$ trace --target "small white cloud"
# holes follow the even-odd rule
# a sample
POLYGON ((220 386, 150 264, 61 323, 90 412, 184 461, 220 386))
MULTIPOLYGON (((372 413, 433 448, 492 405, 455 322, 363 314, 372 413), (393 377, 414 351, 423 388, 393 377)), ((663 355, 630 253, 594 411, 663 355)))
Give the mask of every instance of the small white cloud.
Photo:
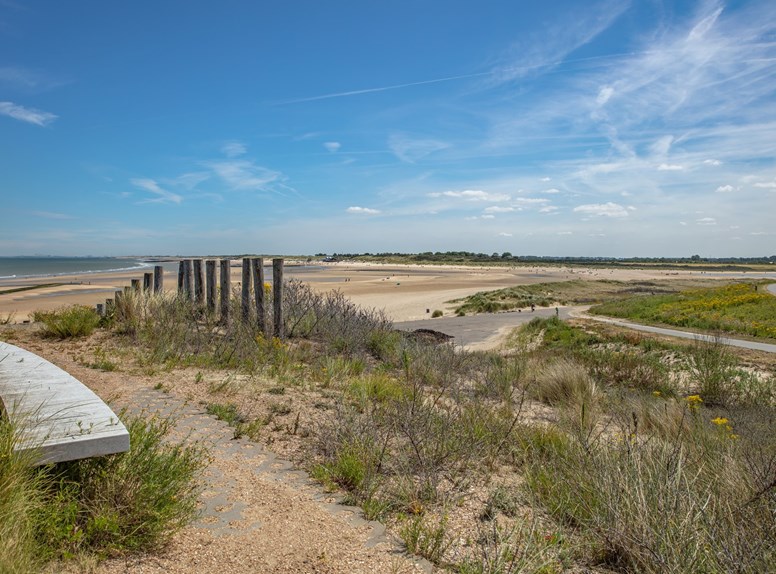
POLYGON ((333 153, 337 152, 341 147, 341 143, 332 141, 331 142, 327 142, 323 143, 324 148, 330 152, 333 153))
POLYGON ((759 188, 770 189, 776 189, 776 180, 775 180, 771 182, 763 182, 755 183, 754 186, 759 188))
POLYGON ((602 233, 593 233, 588 235, 590 236, 588 237, 606 237, 606 234, 602 233))
POLYGON ((544 182, 548 182, 551 181, 551 178, 546 176, 540 179, 540 181, 544 182))
POLYGON ((776 234, 773 232, 757 231, 755 232, 750 232, 749 235, 754 236, 770 236, 776 234))
POLYGON ((21 106, 7 101, 2 101, 0 104, 0 115, 4 115, 17 120, 40 126, 45 126, 55 120, 57 116, 51 113, 21 106))
POLYGON ((680 221, 679 224, 682 226, 686 226, 687 224, 688 223, 684 221, 680 221))
POLYGON ((541 193, 548 194, 557 194, 561 191, 555 188, 550 188, 541 192, 541 193))
POLYGON ((501 206, 491 206, 484 209, 484 213, 506 213, 515 211, 515 207, 501 206))
POLYGON ((741 227, 738 225, 732 225, 728 228, 732 230, 738 229, 741 227))
POLYGON ((545 206, 539 209, 540 214, 541 213, 552 213, 558 210, 559 208, 555 206, 545 206))
POLYGON ((498 235, 502 237, 512 237, 513 235, 512 233, 504 232, 500 232, 498 235))
POLYGON ((352 206, 347 208, 346 212, 352 214, 375 215, 381 213, 379 210, 375 209, 357 206, 352 206))
POLYGON ((709 217, 705 217, 696 220, 696 224, 698 225, 709 226, 713 226, 717 225, 717 222, 715 218, 709 217))
POLYGON ((594 216, 612 217, 619 218, 628 216, 628 211, 621 205, 612 202, 608 202, 603 204, 586 204, 575 207, 573 211, 576 212, 594 216))
POLYGON ((574 234, 570 231, 560 231, 562 232, 558 232, 557 235, 570 235, 574 234))
POLYGON ((728 193, 732 192, 737 191, 737 188, 733 187, 734 186, 727 184, 729 185, 722 185, 718 187, 717 186, 716 192, 719 193, 728 193))
POLYGON ((130 180, 132 184, 139 188, 158 196, 156 198, 148 199, 143 203, 171 203, 180 204, 184 200, 182 196, 161 188, 155 180, 147 178, 135 178, 130 180))
POLYGON ((247 152, 247 148, 244 144, 239 142, 234 141, 232 142, 228 142, 222 146, 221 150, 227 157, 232 158, 238 157, 245 154, 247 152))
POLYGON ((482 201, 501 202, 509 200, 511 196, 504 194, 490 193, 480 190, 464 190, 462 191, 455 191, 435 192, 427 194, 431 197, 445 197, 463 199, 470 201, 482 201))
POLYGON ((479 217, 482 219, 495 219, 495 215, 490 214, 486 214, 479 217))
POLYGON ((722 164, 723 163, 719 160, 715 159, 707 159, 702 162, 706 165, 714 166, 718 166, 722 164))
POLYGON ((610 86, 605 86, 600 89, 595 102, 599 105, 603 105, 607 103, 614 93, 614 89, 610 86))
POLYGON ((679 171, 684 169, 685 168, 681 165, 675 164, 669 164, 663 163, 658 166, 658 171, 679 171))
POLYGON ((634 206, 630 205, 626 208, 630 211, 635 211, 638 209, 634 206))

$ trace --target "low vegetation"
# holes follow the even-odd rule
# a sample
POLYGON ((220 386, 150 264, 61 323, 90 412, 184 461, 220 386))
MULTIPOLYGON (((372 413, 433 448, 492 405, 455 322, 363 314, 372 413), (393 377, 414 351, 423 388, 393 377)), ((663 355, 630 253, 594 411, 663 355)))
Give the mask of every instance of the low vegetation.
POLYGON ((126 453, 37 467, 31 465, 31 454, 19 454, 14 451, 14 428, 4 419, 0 419, 0 572, 20 574, 38 571, 44 563, 86 555, 105 556, 129 551, 150 550, 160 547, 179 529, 196 516, 199 487, 198 475, 207 462, 207 454, 200 446, 171 443, 166 439, 172 425, 172 420, 123 417, 129 430, 132 449, 126 453))
MULTIPOLYGON (((745 364, 718 341, 675 344, 602 325, 536 318, 513 334, 500 352, 470 352, 417 335, 395 332, 381 315, 356 307, 338 295, 320 296, 293 282, 284 301, 289 337, 285 341, 271 338, 257 326, 255 317, 223 323, 180 299, 129 297, 110 320, 115 348, 136 364, 131 368, 173 370, 177 376, 165 378, 174 394, 179 372, 195 381, 183 391, 197 394, 213 415, 233 425, 236 431, 268 444, 298 461, 327 489, 344 493, 348 503, 359 505, 368 519, 382 520, 415 553, 431 560, 440 570, 465 574, 582 571, 605 572, 729 572, 756 573, 776 570, 776 394, 773 366, 745 364)), ((46 499, 46 489, 35 488, 30 498, 17 498, 13 504, 34 507, 46 499)), ((605 281, 604 287, 622 294, 635 286, 605 281)), ((56 543, 54 554, 75 550, 73 545, 56 543)), ((570 281, 554 294, 583 288, 570 281)), ((537 296, 546 285, 526 290, 537 296)), ((56 516, 66 516, 67 503, 56 516)))
POLYGON ((100 323, 100 317, 93 308, 77 305, 54 311, 38 311, 32 314, 33 320, 44 324, 43 333, 49 336, 60 339, 89 336, 100 323))
POLYGON ((603 304, 591 309, 593 313, 631 319, 648 323, 664 324, 687 328, 724 332, 768 339, 776 339, 776 297, 768 293, 761 282, 746 282, 712 288, 688 290, 677 294, 635 297, 603 304))
POLYGON ((530 308, 531 306, 546 307, 557 305, 585 305, 607 301, 617 301, 631 298, 635 295, 675 294, 682 290, 711 284, 707 281, 697 280, 658 280, 628 281, 575 279, 568 281, 524 285, 477 293, 451 302, 457 304, 455 311, 458 315, 477 313, 490 313, 530 308))

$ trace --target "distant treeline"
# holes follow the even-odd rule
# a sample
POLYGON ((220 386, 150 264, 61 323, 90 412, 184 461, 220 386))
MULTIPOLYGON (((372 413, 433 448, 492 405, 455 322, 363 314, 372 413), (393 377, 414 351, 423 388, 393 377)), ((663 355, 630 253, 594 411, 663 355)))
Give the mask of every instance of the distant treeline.
POLYGON ((347 260, 396 263, 425 263, 482 264, 508 264, 589 266, 600 267, 623 266, 642 266, 680 268, 685 266, 701 270, 705 267, 716 270, 725 269, 744 269, 748 266, 769 264, 776 265, 776 255, 756 257, 705 258, 698 255, 683 257, 646 257, 624 258, 602 257, 578 257, 515 255, 509 252, 487 254, 464 251, 428 252, 418 253, 338 253, 330 254, 318 253, 315 257, 322 257, 330 261, 347 260))

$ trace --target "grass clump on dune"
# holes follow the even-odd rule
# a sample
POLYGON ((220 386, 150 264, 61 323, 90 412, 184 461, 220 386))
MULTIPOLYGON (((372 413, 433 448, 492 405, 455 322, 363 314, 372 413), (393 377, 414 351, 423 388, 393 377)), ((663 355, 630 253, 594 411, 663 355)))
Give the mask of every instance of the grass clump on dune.
POLYGON ((89 336, 100 323, 100 318, 94 309, 85 306, 75 305, 52 311, 36 311, 32 316, 34 321, 44 323, 43 334, 60 339, 89 336))

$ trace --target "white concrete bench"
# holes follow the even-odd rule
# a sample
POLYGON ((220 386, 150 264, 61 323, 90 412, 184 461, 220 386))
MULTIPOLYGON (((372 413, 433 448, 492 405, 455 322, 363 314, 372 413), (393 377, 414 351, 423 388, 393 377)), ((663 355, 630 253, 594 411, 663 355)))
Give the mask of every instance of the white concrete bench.
POLYGON ((17 429, 16 451, 34 450, 38 457, 38 464, 52 463, 129 451, 129 433, 115 413, 93 392, 71 375, 37 355, 8 343, 0 342, 0 407, 17 429))

